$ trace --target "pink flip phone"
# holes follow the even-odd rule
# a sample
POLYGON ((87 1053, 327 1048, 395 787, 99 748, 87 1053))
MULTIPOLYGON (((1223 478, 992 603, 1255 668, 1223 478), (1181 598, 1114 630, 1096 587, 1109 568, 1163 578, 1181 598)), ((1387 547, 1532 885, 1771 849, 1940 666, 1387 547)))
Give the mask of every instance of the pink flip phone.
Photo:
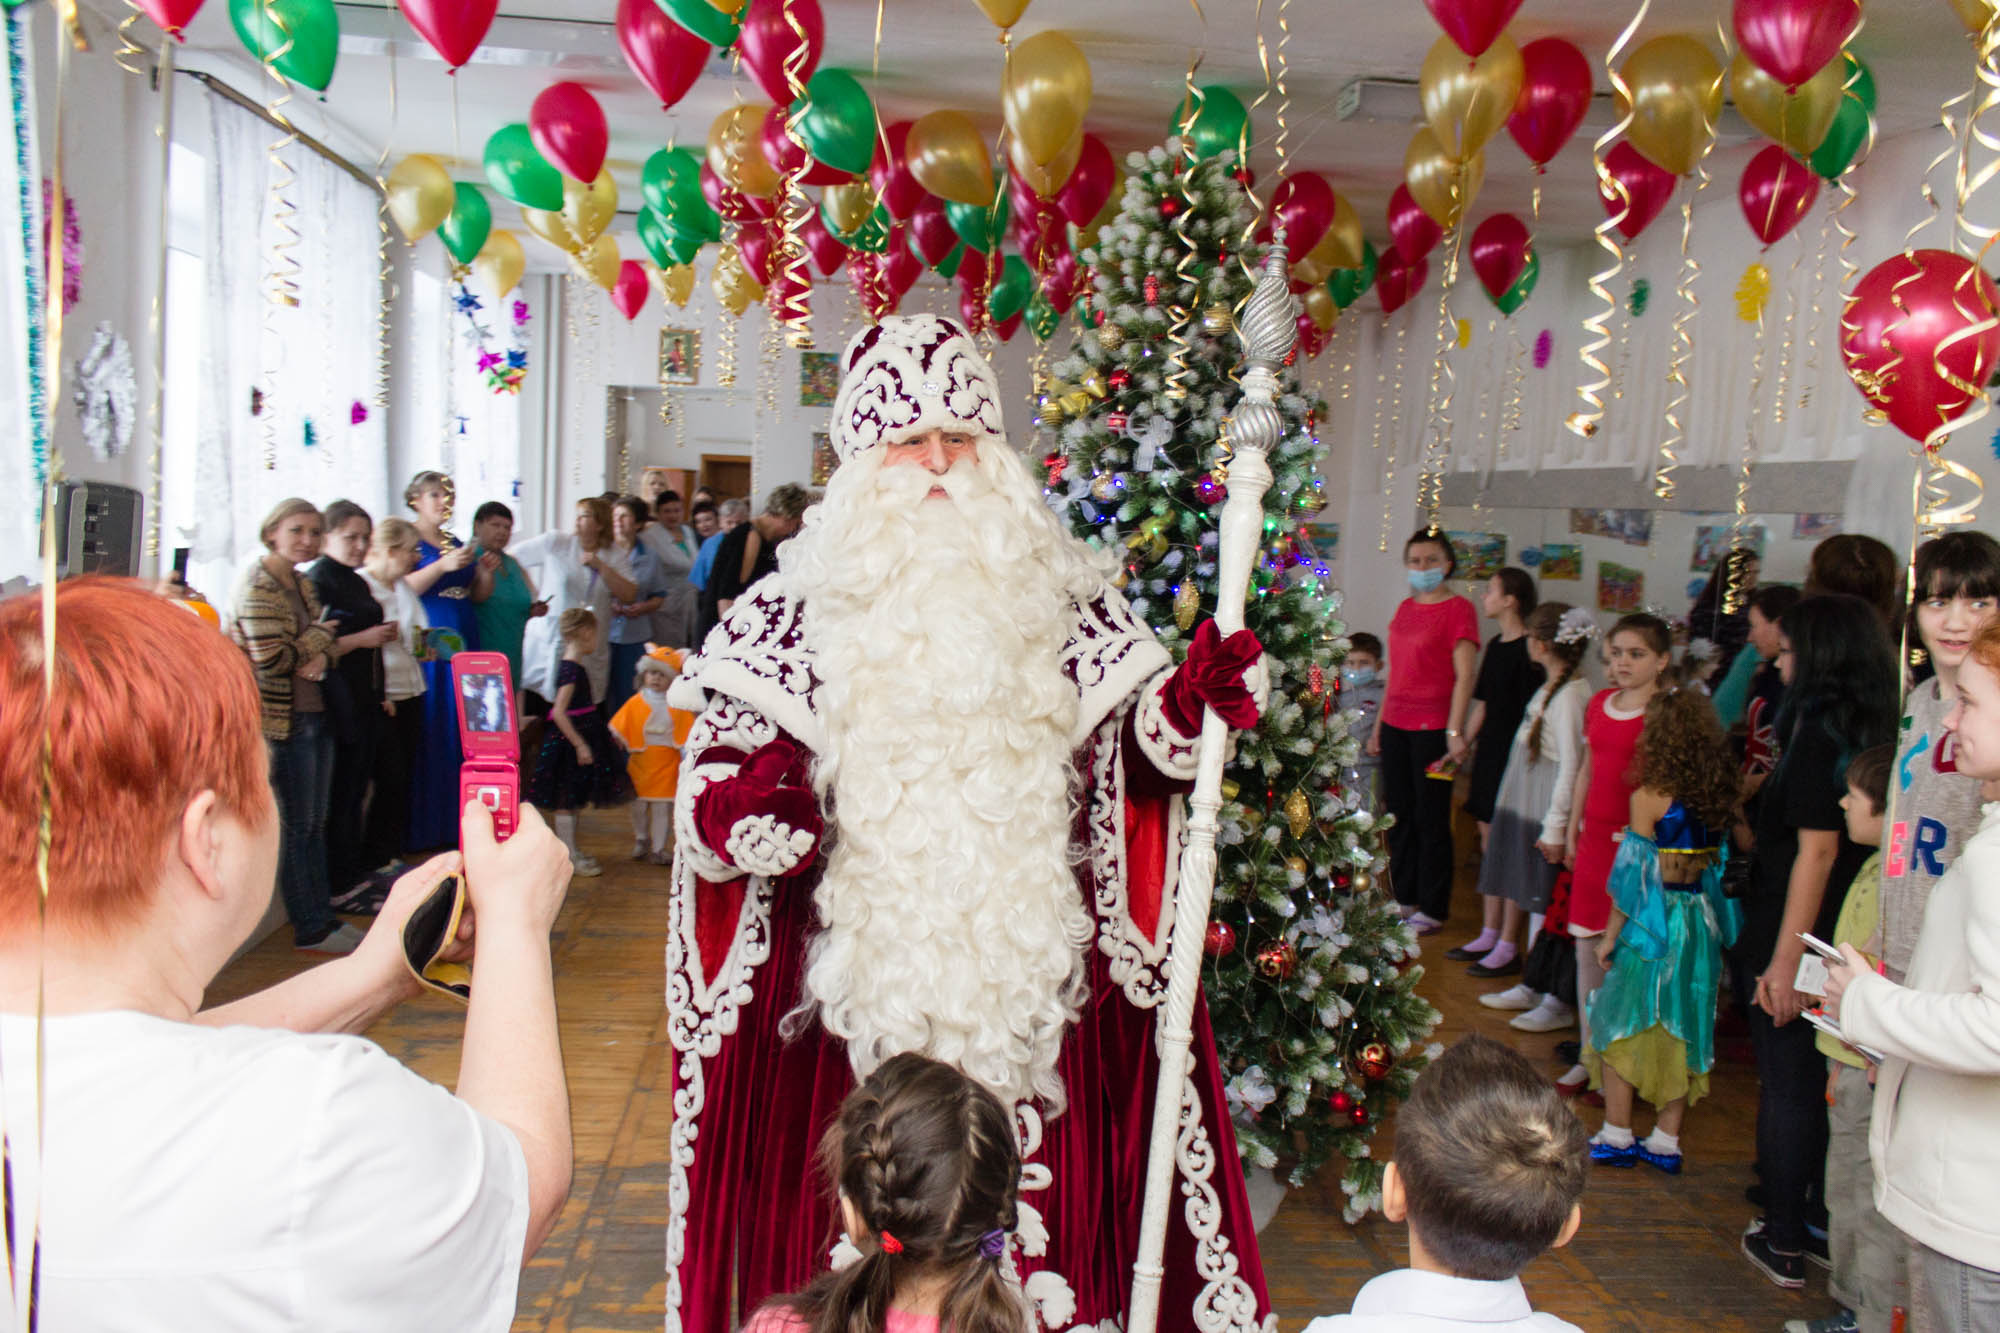
POLYGON ((460 808, 474 800, 486 806, 493 814, 496 839, 505 840, 516 828, 520 787, 518 722, 515 715, 513 682, 505 654, 484 652, 460 652, 450 659, 462 750, 460 808))

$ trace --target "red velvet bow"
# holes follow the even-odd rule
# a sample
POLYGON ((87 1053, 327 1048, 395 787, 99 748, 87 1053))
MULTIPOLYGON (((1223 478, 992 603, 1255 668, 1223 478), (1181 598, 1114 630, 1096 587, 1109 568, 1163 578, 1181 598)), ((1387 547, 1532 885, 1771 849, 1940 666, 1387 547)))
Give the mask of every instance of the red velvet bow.
POLYGON ((1249 629, 1239 630, 1223 640, 1212 618, 1198 628, 1185 660, 1167 681, 1163 691, 1163 709, 1167 722, 1183 735, 1192 737, 1200 732, 1203 704, 1213 708, 1232 729, 1245 730, 1255 726, 1259 719, 1258 705, 1244 678, 1264 652, 1260 642, 1249 629))
MULTIPOLYGON (((711 783, 697 797, 694 814, 696 826, 708 848, 724 861, 730 860, 727 849, 730 832, 741 819, 767 815, 795 829, 809 831, 817 841, 824 832, 824 821, 816 798, 808 785, 807 753, 791 739, 781 736, 752 753, 733 776, 711 783)), ((810 867, 814 858, 806 857, 790 874, 797 874, 810 867)))

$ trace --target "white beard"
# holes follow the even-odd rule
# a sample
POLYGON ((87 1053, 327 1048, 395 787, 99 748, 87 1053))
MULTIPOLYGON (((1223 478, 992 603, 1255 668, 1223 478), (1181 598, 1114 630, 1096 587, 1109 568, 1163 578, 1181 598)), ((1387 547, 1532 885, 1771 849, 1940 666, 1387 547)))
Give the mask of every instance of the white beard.
POLYGON ((1057 1112, 1065 1094, 1055 1067, 1064 1035, 1082 1003, 1093 923, 1079 892, 1070 847, 1074 807, 1072 738, 1079 697, 1059 665, 1074 602, 1108 586, 1101 557, 1061 531, 1015 454, 989 438, 977 463, 963 462, 941 479, 918 467, 883 468, 879 448, 844 463, 799 535, 781 547, 781 564, 803 603, 805 633, 815 652, 826 741, 813 773, 816 789, 831 800, 833 835, 815 903, 823 930, 810 945, 803 1001, 846 1046, 858 1078, 893 1054, 912 1050, 952 1064, 1011 1101, 1037 1097, 1057 1112), (925 497, 940 484, 953 498, 925 497))

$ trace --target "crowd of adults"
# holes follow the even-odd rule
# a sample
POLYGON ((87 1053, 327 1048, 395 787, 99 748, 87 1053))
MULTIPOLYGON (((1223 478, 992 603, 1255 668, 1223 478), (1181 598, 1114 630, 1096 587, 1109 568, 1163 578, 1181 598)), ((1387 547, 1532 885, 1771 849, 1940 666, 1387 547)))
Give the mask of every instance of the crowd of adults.
POLYGON ((320 508, 300 497, 278 503, 259 529, 265 553, 245 568, 227 607, 230 632, 253 666, 282 828, 278 887, 299 949, 324 954, 351 953, 364 937, 338 914, 373 911, 417 854, 457 843, 460 744, 449 659, 467 649, 505 653, 517 686, 516 717, 530 726, 548 714, 565 645, 557 629, 565 612, 581 608, 596 620, 595 646, 583 662, 596 708, 609 719, 633 693, 636 666, 650 645, 690 649, 747 587, 775 567, 775 547, 796 530, 812 495, 797 484, 777 487, 753 520, 748 503, 697 490, 688 504, 660 469, 647 469, 639 493, 592 496, 576 502, 571 527, 515 542, 513 511, 496 500, 477 507, 467 542, 449 530, 454 488, 442 472, 420 471, 402 494, 411 517, 374 517, 345 498, 320 508))

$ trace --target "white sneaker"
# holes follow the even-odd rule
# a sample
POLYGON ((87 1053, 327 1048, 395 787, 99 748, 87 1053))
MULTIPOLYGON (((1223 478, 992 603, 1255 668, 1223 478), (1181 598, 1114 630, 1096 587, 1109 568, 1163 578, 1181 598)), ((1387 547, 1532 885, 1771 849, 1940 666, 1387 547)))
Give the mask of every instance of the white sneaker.
POLYGON ((1535 1008, 1514 1018, 1509 1024, 1511 1028, 1522 1031, 1539 1033, 1557 1031, 1575 1026, 1576 1014, 1574 1008, 1552 996, 1543 998, 1535 1008))
POLYGON ((600 863, 593 857, 582 855, 572 858, 572 870, 573 876, 581 878, 597 877, 603 875, 603 869, 600 863))
POLYGON ((1545 999, 1540 992, 1524 984, 1517 984, 1505 991, 1481 995, 1478 1000, 1483 1006, 1498 1010, 1532 1010, 1545 999))
POLYGON ((313 944, 295 946, 299 952, 339 956, 351 954, 363 941, 364 933, 351 924, 341 923, 329 934, 313 944))
POLYGON ((635 861, 643 861, 647 858, 650 849, 648 843, 643 840, 635 840, 631 857, 635 861))

